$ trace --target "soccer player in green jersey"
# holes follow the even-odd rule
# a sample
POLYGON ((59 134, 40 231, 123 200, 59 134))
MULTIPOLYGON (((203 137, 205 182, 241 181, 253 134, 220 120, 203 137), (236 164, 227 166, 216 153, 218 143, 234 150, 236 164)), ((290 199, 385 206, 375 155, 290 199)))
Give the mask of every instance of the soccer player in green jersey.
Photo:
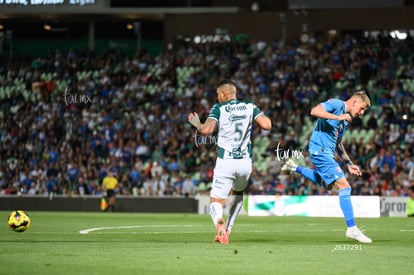
POLYGON ((224 244, 229 243, 229 236, 235 221, 241 209, 243 202, 243 193, 248 184, 248 180, 252 171, 252 148, 251 135, 253 122, 266 131, 271 129, 271 121, 254 103, 246 101, 241 101, 237 99, 237 86, 232 80, 222 80, 217 87, 217 95, 218 103, 213 106, 205 122, 201 124, 198 114, 194 112, 188 115, 188 120, 202 135, 212 135, 217 128, 217 156, 213 179, 212 188, 210 192, 210 215, 216 227, 216 234, 214 241, 224 244), (232 190, 233 194, 232 199, 230 203, 229 214, 227 224, 223 218, 223 208, 232 190))

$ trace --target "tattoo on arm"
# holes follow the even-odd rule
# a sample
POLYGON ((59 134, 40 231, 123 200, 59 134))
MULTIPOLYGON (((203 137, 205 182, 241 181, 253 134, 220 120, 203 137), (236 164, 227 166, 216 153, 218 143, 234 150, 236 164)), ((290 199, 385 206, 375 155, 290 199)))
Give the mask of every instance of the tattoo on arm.
POLYGON ((337 152, 341 159, 348 165, 353 165, 353 164, 343 145, 342 142, 339 142, 337 148, 337 152))
POLYGON ((198 129, 201 133, 206 135, 211 134, 215 131, 216 125, 216 120, 210 118, 206 118, 208 119, 202 124, 200 126, 198 129))

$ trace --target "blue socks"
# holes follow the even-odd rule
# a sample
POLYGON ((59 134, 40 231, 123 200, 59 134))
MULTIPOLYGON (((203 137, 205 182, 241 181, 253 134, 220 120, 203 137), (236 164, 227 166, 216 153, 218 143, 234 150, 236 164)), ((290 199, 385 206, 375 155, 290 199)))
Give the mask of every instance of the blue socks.
MULTIPOLYGON (((339 191, 339 198, 340 206, 342 211, 348 227, 356 226, 355 225, 355 223, 352 203, 351 198, 351 187, 340 190, 339 191)), ((302 175, 307 179, 321 186, 322 182, 322 181, 319 175, 313 169, 301 167, 302 166, 297 166, 296 171, 298 173, 302 175)))
POLYGON ((344 215, 344 217, 348 227, 356 226, 355 225, 354 216, 352 203, 351 198, 351 188, 344 188, 346 189, 339 190, 339 198, 340 206, 344 215))

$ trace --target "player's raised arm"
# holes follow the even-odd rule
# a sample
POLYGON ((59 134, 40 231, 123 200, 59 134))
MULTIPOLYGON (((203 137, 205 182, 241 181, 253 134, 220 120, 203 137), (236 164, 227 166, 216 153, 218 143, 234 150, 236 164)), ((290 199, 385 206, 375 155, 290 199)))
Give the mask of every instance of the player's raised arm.
POLYGON ((188 114, 188 121, 195 127, 196 127, 199 132, 204 135, 210 135, 214 133, 217 121, 208 117, 205 123, 201 123, 198 114, 195 112, 188 114))
POLYGON ((262 113, 261 115, 256 118, 256 122, 262 129, 266 130, 270 130, 272 125, 271 120, 267 116, 262 113))
POLYGON ((320 102, 319 104, 312 108, 311 113, 310 113, 312 116, 324 119, 343 120, 345 120, 351 122, 352 120, 351 116, 347 113, 340 115, 339 116, 326 111, 320 102))

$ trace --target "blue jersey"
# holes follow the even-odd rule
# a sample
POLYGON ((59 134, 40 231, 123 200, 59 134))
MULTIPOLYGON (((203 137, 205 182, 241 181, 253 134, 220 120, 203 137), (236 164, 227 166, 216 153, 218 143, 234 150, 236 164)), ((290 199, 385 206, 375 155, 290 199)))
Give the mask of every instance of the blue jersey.
MULTIPOLYGON (((342 137, 349 124, 346 120, 338 120, 326 119, 318 118, 310 140, 309 146, 309 150, 310 154, 317 155, 323 155, 327 154, 333 157, 335 152, 338 140, 342 137)), ((344 101, 337 99, 330 99, 326 101, 321 103, 322 107, 328 112, 336 115, 340 115, 345 114, 346 110, 344 101)))

